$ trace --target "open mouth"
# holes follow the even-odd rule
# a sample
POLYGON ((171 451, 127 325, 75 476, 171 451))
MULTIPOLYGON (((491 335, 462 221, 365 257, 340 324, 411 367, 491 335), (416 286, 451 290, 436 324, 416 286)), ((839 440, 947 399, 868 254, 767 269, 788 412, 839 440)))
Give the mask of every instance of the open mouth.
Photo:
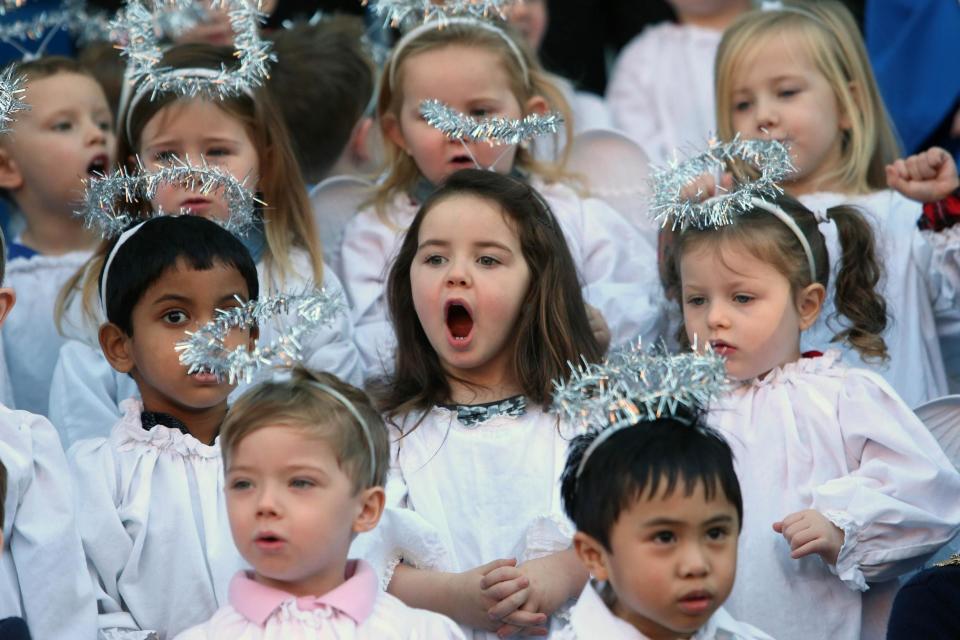
POLYGON ((266 532, 256 536, 255 540, 255 544, 262 549, 267 550, 275 550, 284 545, 285 544, 285 540, 279 536, 270 532, 266 532))
POLYGON ((455 342, 466 342, 472 332, 474 324, 470 311, 464 304, 457 302, 452 302, 447 304, 446 313, 446 322, 450 335, 455 342))
POLYGON ((185 200, 180 203, 180 209, 190 212, 199 212, 205 210, 210 206, 211 202, 210 200, 205 198, 193 197, 185 200))
POLYGON ((94 157, 88 165, 86 171, 89 176, 104 176, 108 168, 108 156, 105 154, 101 154, 94 157))
POLYGON ((469 155, 465 154, 461 154, 453 157, 449 162, 455 165, 474 166, 474 161, 469 155))
POLYGON ((731 354, 736 351, 735 347, 721 340, 711 340, 710 344, 714 352, 722 356, 726 356, 731 354))
POLYGON ((681 609, 689 614, 695 615, 702 614, 709 610, 713 602, 713 597, 708 591, 697 591, 685 595, 679 599, 679 604, 681 609))

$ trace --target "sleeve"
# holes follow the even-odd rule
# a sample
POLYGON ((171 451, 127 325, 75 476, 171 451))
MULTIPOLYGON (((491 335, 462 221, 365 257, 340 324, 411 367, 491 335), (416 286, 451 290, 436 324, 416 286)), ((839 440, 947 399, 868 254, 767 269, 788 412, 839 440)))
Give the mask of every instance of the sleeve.
POLYGON ((40 416, 34 416, 34 422, 20 425, 20 429, 29 429, 33 453, 32 477, 21 497, 11 532, 10 549, 20 587, 25 615, 34 637, 55 640, 90 640, 96 628, 96 611, 92 586, 85 568, 83 551, 75 517, 73 486, 70 481, 70 471, 59 439, 52 425, 40 416))
MULTIPOLYGON (((362 384, 362 369, 360 357, 354 340, 353 321, 349 305, 347 310, 335 320, 332 326, 319 328, 304 346, 304 364, 309 370, 329 372, 354 385, 362 384)), ((329 291, 344 291, 340 281, 331 268, 325 266, 323 287, 329 291)))
POLYGON ((849 370, 838 400, 837 415, 843 438, 849 474, 822 484, 813 490, 813 507, 844 531, 845 539, 833 571, 851 588, 865 590, 867 581, 879 582, 892 579, 914 568, 949 540, 960 528, 960 476, 924 425, 881 378, 867 371, 849 370))
POLYGON ((657 110, 649 76, 656 61, 650 52, 651 44, 650 32, 646 31, 637 37, 623 49, 614 66, 606 95, 607 103, 614 125, 642 146, 653 159, 663 156, 659 149, 666 143, 661 135, 662 127, 658 120, 657 110))
POLYGON ((115 424, 121 416, 119 401, 130 397, 139 397, 139 392, 132 378, 113 369, 99 350, 78 340, 69 340, 61 348, 51 384, 49 411, 50 420, 58 429, 67 449, 80 439, 108 436, 109 425, 115 424))
MULTIPOLYGON (((77 494, 80 499, 78 506, 78 521, 89 573, 92 578, 99 615, 99 640, 148 640, 149 630, 141 630, 135 620, 124 608, 120 588, 120 582, 134 548, 134 541, 128 533, 118 513, 120 491, 113 453, 106 438, 80 441, 68 452, 77 494)), ((143 523, 131 522, 132 527, 142 527, 143 523)))

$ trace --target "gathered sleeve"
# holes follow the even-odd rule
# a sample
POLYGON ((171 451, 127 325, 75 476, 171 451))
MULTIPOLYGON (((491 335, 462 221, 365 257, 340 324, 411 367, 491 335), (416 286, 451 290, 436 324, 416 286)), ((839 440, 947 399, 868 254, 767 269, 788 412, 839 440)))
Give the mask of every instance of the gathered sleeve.
POLYGON ((851 588, 866 589, 866 582, 892 579, 919 565, 960 530, 960 476, 924 425, 880 377, 864 370, 848 370, 836 409, 850 473, 823 483, 814 489, 812 506, 845 532, 845 539, 834 572, 851 588))

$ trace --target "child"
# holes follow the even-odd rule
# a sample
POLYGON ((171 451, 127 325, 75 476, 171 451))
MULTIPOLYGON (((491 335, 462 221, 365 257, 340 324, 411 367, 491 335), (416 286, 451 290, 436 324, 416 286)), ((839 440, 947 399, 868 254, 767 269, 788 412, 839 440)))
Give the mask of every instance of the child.
POLYGON ((677 236, 674 252, 686 338, 726 357, 728 375, 741 384, 710 407, 709 422, 724 435, 734 451, 745 507, 737 583, 727 604, 731 613, 778 638, 860 638, 862 599, 868 581, 884 582, 907 572, 952 537, 960 525, 960 477, 932 436, 884 380, 870 371, 842 366, 837 351, 801 353, 801 333, 816 323, 832 275, 836 280, 835 306, 849 328, 832 337, 863 355, 884 358, 884 302, 875 289, 877 265, 871 227, 855 209, 835 206, 826 215, 837 228, 842 253, 832 258, 840 267, 833 275, 821 220, 786 194, 773 202, 762 202, 719 229, 685 230, 677 236))
MULTIPOLYGON (((884 271, 881 290, 888 303, 892 321, 883 336, 888 345, 890 360, 886 367, 860 358, 847 347, 843 354, 858 366, 872 367, 884 376, 911 407, 948 392, 940 339, 957 338, 960 328, 957 295, 960 285, 953 274, 960 236, 952 229, 920 233, 915 226, 922 207, 885 187, 889 184, 908 197, 929 202, 941 200, 957 187, 956 168, 947 153, 932 152, 933 162, 924 155, 907 160, 901 179, 897 166, 885 166, 897 158, 897 148, 859 33, 847 9, 837 2, 823 1, 746 14, 726 31, 717 54, 717 124, 720 138, 774 138, 789 144, 797 171, 783 186, 810 209, 821 213, 838 204, 853 204, 865 210, 878 238, 884 271), (911 179, 906 165, 925 164, 911 179)), ((805 348, 821 349, 842 325, 832 326, 835 293, 829 290, 822 319, 804 338, 805 348)), ((822 225, 834 258, 839 255, 834 224, 822 225)))
MULTIPOLYGON (((96 635, 96 610, 75 520, 74 499, 68 465, 55 429, 45 418, 25 411, 15 411, 0 405, 0 470, 2 474, 2 489, 0 493, 0 585, 0 638, 30 637, 13 635, 18 624, 9 617, 24 618, 37 639, 66 640, 89 640, 96 635)), ((12 289, 4 287, 0 289, 0 324, 14 305, 15 295, 12 289)), ((0 284, 3 280, 6 249, 0 232, 0 284)))
POLYGON ((16 408, 47 415, 51 376, 63 341, 54 324, 54 301, 58 290, 91 254, 97 240, 72 213, 82 199, 82 179, 111 168, 115 155, 112 114, 102 89, 92 75, 72 59, 47 57, 15 65, 15 74, 27 77, 25 99, 32 108, 17 115, 8 134, 0 137, 0 189, 15 204, 24 225, 9 247, 8 283, 19 293, 20 300, 3 329, 3 340, 16 408))
POLYGON ((384 423, 363 392, 327 374, 314 376, 301 369, 288 381, 263 383, 245 394, 232 406, 224 423, 221 440, 226 478, 226 502, 234 542, 254 571, 237 573, 230 584, 229 601, 210 620, 179 635, 178 639, 341 637, 379 639, 408 638, 436 639, 464 637, 457 626, 439 614, 409 608, 398 599, 379 590, 374 570, 364 560, 348 559, 348 548, 356 534, 375 528, 384 507, 384 484, 388 467, 389 443, 384 423))
MULTIPOLYGON (((151 101, 149 88, 135 91, 121 131, 120 154, 132 172, 138 155, 149 170, 160 167, 175 157, 197 163, 202 159, 246 181, 268 205, 261 210, 262 224, 243 238, 255 261, 266 293, 295 290, 317 283, 328 290, 340 290, 340 283, 332 270, 325 268, 306 193, 278 111, 265 88, 220 101, 187 99, 166 93, 151 101)), ((70 329, 74 338, 63 347, 51 389, 51 417, 70 441, 99 434, 121 414, 118 403, 134 390, 126 377, 111 372, 96 347, 91 345, 89 323, 99 315, 96 299, 96 274, 102 260, 103 248, 96 259, 64 289, 68 320, 79 329, 70 329), (86 322, 73 319, 84 315, 86 322)), ((330 371, 348 380, 359 380, 359 357, 353 342, 350 321, 345 317, 315 333, 305 346, 305 365, 313 370, 330 371)), ((174 186, 161 186, 152 207, 170 211, 186 210, 205 216, 223 216, 226 205, 219 194, 199 194, 174 186)), ((163 63, 177 69, 214 68, 231 64, 232 51, 204 45, 186 45, 169 50, 163 63)))
POLYGON ((583 457, 598 435, 581 435, 572 443, 563 476, 562 491, 565 511, 577 527, 574 548, 597 582, 587 585, 571 612, 570 625, 552 636, 560 640, 694 637, 705 640, 720 638, 769 638, 759 630, 735 620, 720 607, 733 589, 737 559, 737 542, 742 522, 743 505, 729 445, 697 416, 681 407, 679 413, 619 429, 592 450, 584 465, 583 457))
MULTIPOLYGON (((216 440, 232 386, 205 371, 189 375, 174 347, 190 331, 213 319, 216 309, 230 308, 259 295, 256 267, 243 243, 216 224, 199 216, 156 217, 130 227, 110 248, 107 268, 100 274, 107 320, 98 333, 102 349, 110 365, 136 382, 140 398, 126 399, 121 405, 124 413, 105 437, 83 440, 72 446, 69 455, 82 505, 78 516, 84 548, 97 592, 100 631, 110 637, 143 638, 146 632, 157 632, 162 640, 209 618, 224 601, 229 578, 243 565, 230 540, 222 496, 223 481, 220 451, 216 440)), ((248 332, 235 330, 230 348, 256 337, 248 332)))
POLYGON ((558 482, 572 428, 542 410, 550 401, 552 382, 567 374, 567 361, 599 359, 601 352, 589 326, 574 265, 559 224, 533 189, 515 178, 477 169, 457 172, 424 203, 412 223, 391 270, 386 296, 398 338, 395 374, 374 387, 396 440, 391 462, 395 471, 388 485, 388 505, 408 508, 405 528, 396 517, 373 532, 383 540, 398 540, 401 551, 379 568, 384 585, 408 605, 445 613, 476 638, 491 638, 498 629, 504 634, 524 628, 542 636, 550 615, 582 590, 587 575, 570 548, 571 531, 559 507, 558 482), (433 545, 424 543, 432 534, 439 538, 433 545))
POLYGON ((468 149, 427 124, 418 113, 424 99, 437 99, 470 116, 518 118, 547 109, 548 103, 566 112, 565 106, 537 63, 499 27, 475 20, 451 19, 441 30, 428 23, 411 31, 396 46, 381 80, 377 114, 387 144, 389 172, 376 191, 374 206, 360 212, 346 227, 342 254, 345 282, 357 324, 357 344, 369 374, 390 367, 395 337, 386 317, 383 283, 404 231, 409 226, 417 209, 435 187, 455 171, 481 164, 484 168, 496 163, 496 172, 524 174, 555 212, 581 277, 586 301, 595 307, 589 314, 602 342, 620 342, 642 334, 650 340, 659 333, 659 287, 655 279, 653 249, 627 221, 600 200, 583 199, 562 181, 561 167, 533 162, 527 149, 470 143, 468 149))
POLYGON ((615 64, 607 91, 607 100, 615 125, 642 146, 654 163, 662 164, 671 159, 676 149, 695 148, 715 132, 713 84, 714 60, 723 31, 734 19, 751 8, 751 0, 722 0, 705 3, 699 0, 669 0, 678 20, 648 27, 622 50, 615 64))

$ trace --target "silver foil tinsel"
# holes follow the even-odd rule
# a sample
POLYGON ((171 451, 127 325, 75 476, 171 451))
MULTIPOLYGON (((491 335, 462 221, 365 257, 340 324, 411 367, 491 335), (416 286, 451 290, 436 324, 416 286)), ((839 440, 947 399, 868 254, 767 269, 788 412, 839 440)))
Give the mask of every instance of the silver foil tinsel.
MULTIPOLYGON (((177 184, 204 195, 222 190, 228 206, 229 215, 227 221, 213 220, 235 235, 243 235, 256 221, 256 204, 260 203, 245 186, 245 181, 240 181, 227 172, 206 164, 192 165, 187 161, 176 161, 173 165, 152 171, 141 170, 133 174, 122 168, 112 174, 84 180, 86 187, 83 206, 75 215, 83 217, 88 228, 95 229, 106 239, 118 235, 138 217, 126 212, 125 206, 144 199, 149 200, 154 198, 161 184, 177 184)), ((155 215, 169 215, 161 211, 155 215)))
POLYGON ((88 9, 83 0, 66 0, 60 10, 43 11, 28 19, 0 24, 0 40, 7 43, 21 51, 27 59, 40 58, 45 52, 46 46, 55 31, 64 28, 81 46, 97 41, 109 41, 111 37, 110 18, 106 12, 88 9), (40 49, 36 51, 27 51, 19 43, 24 40, 41 41, 40 49))
POLYGON ((16 10, 26 4, 26 0, 0 0, 0 16, 6 15, 6 13, 12 10, 16 10))
POLYGON ((556 133, 563 122, 563 117, 559 114, 551 112, 544 114, 530 114, 519 120, 498 117, 479 119, 463 114, 438 100, 431 99, 422 101, 419 111, 428 124, 442 132, 450 139, 468 142, 486 142, 492 145, 508 145, 517 144, 535 137, 556 133))
MULTIPOLYGON (((139 0, 131 0, 112 23, 115 30, 123 34, 125 42, 121 47, 123 55, 127 57, 130 81, 151 90, 151 98, 161 92, 193 97, 198 96, 215 99, 235 96, 261 86, 269 76, 269 63, 275 59, 270 42, 262 39, 259 34, 259 26, 263 16, 254 4, 246 0, 222 0, 222 5, 228 7, 228 14, 234 34, 235 54, 240 63, 234 68, 221 67, 215 77, 178 75, 171 69, 158 66, 163 55, 155 29, 155 13, 139 0)), ((183 10, 192 4, 192 0, 157 0, 157 11, 170 11, 183 10)))
POLYGON ((347 308, 340 292, 331 293, 321 289, 308 289, 302 293, 284 294, 246 302, 235 308, 217 311, 217 318, 194 332, 187 332, 187 338, 176 345, 181 364, 187 366, 190 374, 208 370, 232 384, 239 381, 250 383, 255 372, 263 368, 289 368, 301 360, 302 340, 306 335, 332 323, 347 308), (240 328, 263 327, 269 323, 278 324, 277 320, 286 316, 286 326, 278 329, 276 338, 267 345, 258 344, 251 351, 244 344, 230 351, 224 344, 232 329, 240 328))
POLYGON ((730 224, 735 215, 753 209, 751 198, 772 199, 784 192, 778 183, 795 171, 788 148, 783 143, 773 140, 743 140, 738 137, 725 144, 712 139, 706 151, 683 161, 673 161, 665 167, 654 169, 652 177, 653 195, 650 215, 661 227, 670 224, 675 229, 692 226, 696 228, 712 228, 730 224), (741 160, 760 172, 757 178, 737 184, 734 189, 701 202, 693 201, 683 195, 685 189, 704 174, 714 175, 719 171, 729 170, 731 163, 741 160))
POLYGON ((372 11, 383 18, 385 23, 392 27, 400 27, 410 22, 436 22, 441 28, 449 17, 466 16, 478 18, 498 17, 505 20, 507 8, 517 3, 517 0, 449 0, 438 2, 431 0, 362 0, 362 4, 368 5, 372 11))
POLYGON ((8 130, 7 125, 13 121, 12 114, 19 111, 28 110, 29 106, 18 97, 24 92, 23 83, 24 79, 20 76, 15 76, 12 66, 8 68, 0 74, 0 133, 8 130))

